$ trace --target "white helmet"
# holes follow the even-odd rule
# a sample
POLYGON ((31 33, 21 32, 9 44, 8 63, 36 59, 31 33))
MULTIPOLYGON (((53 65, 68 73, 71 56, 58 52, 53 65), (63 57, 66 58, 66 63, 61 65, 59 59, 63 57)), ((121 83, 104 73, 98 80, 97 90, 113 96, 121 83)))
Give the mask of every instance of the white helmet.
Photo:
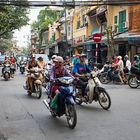
POLYGON ((56 55, 54 55, 50 58, 54 59, 58 56, 56 55))
POLYGON ((62 57, 61 56, 57 56, 54 60, 54 61, 63 63, 64 61, 62 57))
POLYGON ((118 56, 118 59, 121 60, 123 58, 120 56, 118 56))

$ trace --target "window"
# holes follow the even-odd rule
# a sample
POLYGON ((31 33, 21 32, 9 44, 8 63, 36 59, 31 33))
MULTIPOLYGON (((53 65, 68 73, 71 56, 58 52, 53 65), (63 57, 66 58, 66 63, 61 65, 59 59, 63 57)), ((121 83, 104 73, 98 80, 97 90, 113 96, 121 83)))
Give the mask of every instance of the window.
POLYGON ((77 24, 77 29, 81 28, 80 27, 80 17, 78 17, 77 24))
POLYGON ((119 32, 123 32, 127 29, 125 27, 126 17, 126 10, 119 12, 119 32))
POLYGON ((117 24, 118 17, 116 16, 114 16, 114 24, 117 24))

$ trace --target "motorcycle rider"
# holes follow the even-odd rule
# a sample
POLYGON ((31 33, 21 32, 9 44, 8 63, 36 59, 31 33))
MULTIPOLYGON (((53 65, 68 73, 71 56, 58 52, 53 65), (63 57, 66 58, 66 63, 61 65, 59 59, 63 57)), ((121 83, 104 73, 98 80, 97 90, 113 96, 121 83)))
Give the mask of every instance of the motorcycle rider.
POLYGON ((70 57, 68 56, 66 56, 64 64, 67 69, 71 71, 72 67, 72 65, 70 61, 70 57))
POLYGON ((125 55, 124 58, 125 62, 124 73, 126 73, 130 72, 131 68, 131 63, 128 57, 128 55, 125 55))
MULTIPOLYGON (((54 64, 54 65, 51 70, 50 77, 51 87, 50 85, 51 97, 55 100, 56 97, 57 99, 57 95, 61 92, 59 92, 59 84, 58 86, 55 82, 55 79, 60 77, 69 76, 73 78, 74 78, 68 71, 64 66, 63 64, 64 62, 63 58, 60 56, 58 56, 53 60, 54 64)), ((62 105, 59 101, 58 103, 58 110, 57 108, 58 113, 62 111, 60 111, 61 109, 61 105, 62 105)))
POLYGON ((16 60, 14 56, 15 55, 11 55, 10 61, 12 66, 13 66, 11 69, 11 74, 12 72, 11 77, 14 77, 14 74, 16 70, 16 60))
POLYGON ((41 69, 44 70, 45 69, 47 65, 43 59, 44 58, 40 56, 37 60, 38 60, 38 63, 41 69))
MULTIPOLYGON (((11 62, 9 58, 9 56, 5 56, 5 59, 3 64, 4 66, 2 69, 2 73, 1 78, 3 75, 5 64, 11 64, 11 62)), ((11 71, 11 70, 10 69, 10 71, 11 71)))
POLYGON ((140 60, 138 55, 135 55, 133 59, 134 60, 131 68, 131 72, 135 74, 136 74, 138 82, 140 82, 140 60))
POLYGON ((91 71, 87 64, 85 62, 86 54, 81 54, 79 58, 80 60, 80 62, 76 64, 75 65, 73 69, 73 75, 74 73, 75 77, 78 77, 77 85, 80 86, 81 90, 82 88, 82 97, 81 97, 83 101, 87 100, 87 95, 85 91, 87 84, 88 78, 87 80, 86 74, 90 73, 91 71))
MULTIPOLYGON (((33 54, 30 59, 27 65, 27 66, 26 70, 29 71, 32 69, 37 67, 40 68, 39 64, 38 63, 35 59, 35 55, 33 54)), ((33 83, 33 79, 31 75, 27 74, 26 77, 26 86, 24 86, 24 89, 29 90, 29 91, 32 90, 33 86, 32 88, 33 83)))

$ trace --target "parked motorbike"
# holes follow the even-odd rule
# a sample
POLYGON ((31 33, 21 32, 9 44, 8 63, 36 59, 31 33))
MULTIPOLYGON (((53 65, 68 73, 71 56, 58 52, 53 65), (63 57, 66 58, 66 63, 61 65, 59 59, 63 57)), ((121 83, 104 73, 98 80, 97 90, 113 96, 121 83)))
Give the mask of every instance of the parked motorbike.
POLYGON ((137 78, 137 75, 135 74, 130 74, 128 79, 128 83, 129 87, 134 88, 136 88, 140 86, 140 82, 137 78))
POLYGON ((30 95, 31 97, 32 93, 35 93, 37 98, 40 99, 42 95, 42 84, 41 77, 40 72, 41 74, 40 69, 36 68, 34 68, 28 71, 28 77, 29 75, 32 79, 33 80, 32 85, 32 90, 31 87, 28 89, 27 88, 28 95, 30 95))
POLYGON ((2 75, 7 82, 10 78, 11 76, 11 73, 10 64, 4 64, 3 71, 2 75))
POLYGON ((86 100, 83 101, 81 97, 82 97, 82 93, 80 87, 77 87, 76 98, 76 102, 79 106, 80 105, 84 102, 87 104, 89 103, 90 105, 93 101, 97 102, 98 101, 102 108, 106 110, 108 110, 110 108, 111 104, 111 99, 109 95, 106 90, 102 87, 100 82, 98 78, 95 74, 94 72, 91 72, 90 76, 88 76, 88 80, 86 89, 87 95, 87 96, 86 100))
POLYGON ((24 74, 25 70, 25 63, 26 62, 22 61, 20 63, 20 70, 21 74, 24 74))
POLYGON ((43 100, 43 102, 49 110, 52 116, 54 117, 58 116, 59 117, 65 115, 67 120, 67 122, 69 126, 71 129, 75 128, 75 127, 77 123, 77 115, 75 107, 75 89, 72 83, 73 83, 73 79, 70 77, 61 77, 56 80, 55 84, 59 85, 59 89, 60 93, 58 93, 58 99, 59 111, 55 109, 54 110, 51 106, 53 100, 51 96, 49 95, 48 94, 49 101, 46 99, 43 100))

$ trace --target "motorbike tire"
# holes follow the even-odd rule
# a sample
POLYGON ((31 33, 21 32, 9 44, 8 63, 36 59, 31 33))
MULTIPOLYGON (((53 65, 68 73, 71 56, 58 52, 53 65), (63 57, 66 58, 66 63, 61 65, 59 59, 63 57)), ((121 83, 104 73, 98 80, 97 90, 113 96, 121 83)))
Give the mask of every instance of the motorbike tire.
POLYGON ((36 85, 36 94, 38 99, 40 99, 42 95, 42 86, 37 84, 36 85))
POLYGON ((74 129, 77 123, 77 115, 76 110, 74 105, 69 104, 65 106, 67 107, 66 111, 67 110, 66 114, 67 122, 70 128, 73 129, 74 129))
POLYGON ((32 92, 28 90, 27 92, 30 97, 32 94, 32 92))
POLYGON ((104 110, 108 110, 110 108, 111 104, 111 99, 108 93, 106 93, 108 92, 104 90, 100 90, 99 93, 98 97, 99 95, 98 101, 100 105, 104 110), (105 103, 108 102, 108 104, 106 105, 103 104, 105 103), (103 97, 101 96, 103 93, 103 97))
POLYGON ((137 88, 139 85, 136 80, 137 80, 136 76, 132 75, 134 76, 130 76, 128 80, 128 83, 129 87, 133 88, 137 88))
POLYGON ((81 105, 83 102, 79 99, 81 98, 76 97, 75 101, 77 105, 81 105))
POLYGON ((100 73, 99 79, 102 84, 107 84, 112 81, 110 79, 107 75, 107 73, 102 73, 101 75, 100 73))
POLYGON ((4 75, 5 81, 8 81, 10 77, 9 74, 10 73, 5 73, 4 75))

